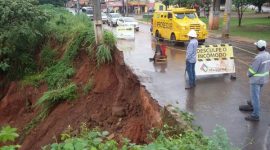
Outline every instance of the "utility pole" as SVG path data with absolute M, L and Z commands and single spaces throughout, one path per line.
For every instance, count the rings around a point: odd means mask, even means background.
M 76 9 L 78 15 L 80 12 L 80 4 L 79 0 L 77 0 L 77 11 Z
M 99 45 L 101 44 L 103 38 L 102 35 L 103 34 L 102 31 L 102 27 L 101 12 L 101 5 L 100 0 L 93 0 L 94 10 L 94 24 L 95 34 L 96 44 Z
M 220 0 L 212 0 L 210 9 L 209 20 L 209 29 L 212 30 L 217 30 L 219 27 L 219 20 L 220 4 Z
M 125 16 L 127 17 L 129 12 L 127 11 L 129 11 L 128 8 L 128 0 L 126 0 L 126 12 Z
M 229 37 L 230 21 L 231 17 L 232 1 L 233 0 L 226 0 L 225 7 L 224 15 L 223 24 L 223 28 L 222 37 L 227 38 Z

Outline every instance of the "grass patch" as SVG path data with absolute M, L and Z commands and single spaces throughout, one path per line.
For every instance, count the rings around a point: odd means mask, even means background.
M 102 44 L 97 47 L 96 54 L 97 66 L 99 67 L 101 65 L 106 63 L 107 62 L 111 62 L 112 60 L 112 54 L 115 47 L 116 41 L 116 39 L 113 33 L 108 31 L 104 31 L 103 35 L 103 39 Z
M 39 99 L 35 105 L 36 106 L 40 106 L 42 107 L 42 111 L 46 111 L 46 112 L 50 110 L 55 106 L 61 102 L 61 101 L 70 100 L 74 99 L 76 96 L 76 91 L 77 87 L 73 82 L 65 87 L 54 90 L 49 91 L 44 93 L 42 97 Z
M 44 78 L 44 72 L 40 72 L 42 73 L 36 73 L 36 74 L 24 76 L 23 80 L 21 82 L 22 86 L 33 85 L 31 86 L 39 87 L 40 84 Z
M 150 23 L 151 22 L 151 18 L 140 18 L 142 19 L 137 19 L 140 21 Z
M 70 64 L 67 64 L 62 61 L 60 61 L 55 65 L 49 68 L 46 72 L 44 77 L 48 85 L 48 88 L 51 89 L 56 89 L 61 87 L 69 83 L 69 78 L 73 76 L 75 74 L 75 70 L 73 68 Z
M 110 50 L 109 47 L 103 44 L 99 46 L 98 46 L 96 54 L 97 61 L 97 65 L 98 67 L 103 64 L 107 62 L 111 62 L 112 60 L 112 55 Z
M 238 18 L 233 18 L 231 19 L 230 30 L 230 34 L 233 36 L 243 37 L 255 40 L 255 41 L 261 39 L 269 40 L 270 38 L 270 19 L 266 18 L 243 18 L 242 21 L 242 26 L 240 27 L 238 27 Z M 220 26 L 219 30 L 215 31 L 212 32 L 219 34 L 221 34 L 222 33 L 223 19 L 224 18 L 220 18 L 219 25 Z M 208 24 L 208 20 L 205 18 L 201 18 L 201 20 L 207 24 Z
M 89 44 L 87 40 L 87 39 L 90 35 L 91 38 L 91 32 L 89 31 L 85 31 L 83 32 L 82 32 L 77 36 L 74 37 L 73 40 L 68 49 L 64 54 L 63 58 L 55 65 L 47 69 L 45 75 L 45 80 L 47 81 L 49 89 L 55 89 L 64 86 L 68 83 L 69 83 L 69 78 L 73 76 L 75 74 L 75 70 L 72 65 L 72 63 L 74 59 L 77 55 L 79 51 L 82 44 Z

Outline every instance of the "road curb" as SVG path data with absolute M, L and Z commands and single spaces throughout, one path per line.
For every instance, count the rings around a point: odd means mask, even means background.
M 138 22 L 144 24 L 151 25 L 151 23 L 143 21 L 139 21 L 138 19 Z
M 228 38 L 224 38 L 220 35 L 222 34 L 209 33 L 208 36 L 208 37 L 222 40 L 226 40 L 230 42 L 243 43 L 251 43 L 249 44 L 254 45 L 254 42 L 256 42 L 256 40 L 248 39 L 244 39 L 240 40 L 238 39 L 242 37 L 231 36 Z M 270 45 L 268 43 L 267 49 L 270 49 Z M 268 42 L 267 40 L 266 42 Z

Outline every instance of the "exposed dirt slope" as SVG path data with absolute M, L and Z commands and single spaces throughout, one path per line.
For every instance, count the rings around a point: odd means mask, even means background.
M 159 106 L 151 97 L 140 84 L 137 78 L 125 65 L 121 53 L 117 51 L 115 54 L 113 63 L 105 65 L 97 69 L 94 61 L 90 61 L 86 53 L 82 51 L 77 58 L 74 65 L 77 71 L 76 75 L 72 79 L 79 87 L 77 99 L 71 102 L 65 102 L 60 104 L 52 111 L 48 117 L 44 120 L 25 137 L 21 144 L 22 146 L 21 150 L 32 150 L 40 149 L 41 146 L 54 142 L 53 137 L 59 138 L 60 133 L 70 125 L 75 129 L 79 127 L 82 122 L 86 122 L 91 127 L 97 126 L 114 134 L 116 139 L 119 139 L 122 135 L 129 138 L 134 142 L 139 143 L 143 143 L 147 142 L 146 137 L 148 130 L 152 127 L 161 125 L 161 118 L 159 112 Z M 25 87 L 21 87 L 18 82 L 13 82 L 9 87 L 5 96 L 0 102 L 0 125 L 7 124 L 17 128 L 21 131 L 25 126 L 37 113 L 38 109 L 33 110 L 30 106 L 36 102 L 39 97 L 47 90 L 47 86 L 43 85 L 37 88 L 31 86 Z M 86 84 L 90 77 L 94 79 L 94 88 L 89 94 L 84 95 L 81 88 Z

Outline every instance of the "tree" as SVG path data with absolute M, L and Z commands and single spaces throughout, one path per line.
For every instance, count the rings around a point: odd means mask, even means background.
M 237 10 L 238 18 L 238 24 L 239 28 L 241 26 L 243 14 L 247 7 L 248 7 L 249 1 L 247 0 L 233 0 L 233 4 L 234 4 Z
M 65 4 L 70 0 L 39 0 L 39 3 L 42 4 L 51 4 L 55 6 L 65 6 Z
M 177 7 L 182 7 L 193 8 L 197 5 L 202 5 L 202 1 L 200 0 L 174 0 L 173 3 L 174 4 L 179 6 Z
M 33 60 L 33 51 L 39 40 L 42 36 L 41 29 L 48 16 L 46 16 L 43 12 L 38 9 L 38 1 L 34 0 L 5 0 L 0 2 L 0 15 L 1 13 L 0 25 L 0 73 L 9 73 L 10 70 L 14 70 L 16 75 L 18 75 L 20 71 L 23 72 L 27 72 L 30 70 L 28 68 L 33 68 L 34 65 Z
M 173 1 L 171 0 L 163 0 L 162 2 L 166 7 L 166 11 L 168 7 L 173 4 Z
M 269 3 L 270 1 L 270 0 L 250 0 L 250 3 L 255 6 L 258 7 L 258 13 L 261 13 L 262 11 L 262 5 L 268 1 Z

